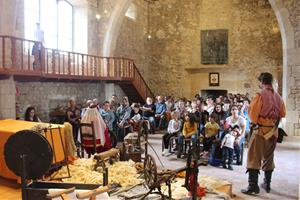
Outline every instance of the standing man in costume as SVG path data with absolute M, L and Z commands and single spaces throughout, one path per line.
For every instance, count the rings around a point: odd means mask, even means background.
M 251 120 L 254 124 L 253 132 L 251 137 L 248 151 L 247 166 L 247 171 L 249 174 L 248 182 L 249 184 L 247 189 L 240 190 L 243 194 L 257 194 L 260 190 L 258 184 L 258 175 L 261 168 L 264 172 L 265 177 L 264 182 L 261 186 L 269 193 L 271 189 L 270 185 L 272 173 L 275 167 L 274 164 L 274 151 L 276 146 L 278 134 L 278 124 L 281 118 L 285 117 L 286 112 L 284 103 L 280 95 L 276 92 L 272 86 L 273 80 L 272 74 L 265 72 L 267 73 L 261 73 L 258 78 L 259 82 L 259 87 L 261 90 L 253 99 L 249 107 L 249 116 Z

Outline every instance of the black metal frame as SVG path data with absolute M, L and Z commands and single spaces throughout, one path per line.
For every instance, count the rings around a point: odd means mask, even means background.
M 48 192 L 48 189 L 51 188 L 66 189 L 74 187 L 77 189 L 87 189 L 92 190 L 97 188 L 102 185 L 98 184 L 84 184 L 66 183 L 46 182 L 36 181 L 34 180 L 28 184 L 27 183 L 26 161 L 26 159 L 28 155 L 24 154 L 22 154 L 21 156 L 20 154 L 21 164 L 21 186 L 22 200 L 38 200 L 47 199 L 46 196 Z M 53 134 L 52 130 L 54 129 L 58 129 L 61 141 L 61 143 L 63 146 L 64 155 L 66 155 L 62 138 L 61 131 L 60 127 L 54 128 L 50 128 L 51 140 L 53 146 L 53 143 L 54 145 L 52 133 Z M 55 158 L 55 152 L 53 150 L 53 155 Z M 68 169 L 68 173 L 70 176 L 69 167 Z M 68 178 L 66 177 L 59 177 L 62 178 Z M 47 129 L 43 131 L 47 132 Z M 106 175 L 106 181 L 108 180 Z
M 51 125 L 46 129 L 44 130 L 46 139 L 47 137 L 48 130 L 50 131 L 50 135 L 52 147 L 54 160 L 55 161 L 54 164 L 50 167 L 49 171 L 50 171 L 54 169 L 60 168 L 61 166 L 66 165 L 68 174 L 68 176 L 63 177 L 53 178 L 50 180 L 55 180 L 64 178 L 68 178 L 71 177 L 69 168 L 68 159 L 66 154 L 65 147 L 63 140 L 61 131 L 61 127 L 60 126 L 52 128 Z M 57 160 L 55 152 L 54 140 L 53 139 L 53 130 L 56 129 L 57 129 L 59 134 L 60 140 L 62 147 L 64 155 L 64 161 L 58 163 Z
M 168 199 L 172 199 L 171 186 L 171 180 L 175 177 L 177 173 L 181 172 L 186 171 L 185 180 L 185 184 L 182 186 L 184 187 L 192 193 L 192 199 L 195 200 L 197 199 L 198 174 L 199 171 L 198 168 L 201 163 L 199 163 L 200 155 L 199 157 L 200 151 L 200 142 L 197 140 L 196 144 L 189 149 L 189 151 L 185 167 L 172 171 L 171 171 L 169 176 L 165 181 L 165 182 L 168 187 L 168 192 L 169 196 L 164 195 L 161 191 L 160 185 L 162 180 L 157 180 L 157 176 L 153 179 L 157 181 L 152 184 L 153 185 L 148 185 L 148 186 L 150 190 L 145 194 L 143 196 L 141 199 L 145 199 L 149 194 L 154 193 L 160 194 L 162 198 L 163 199 L 167 198 Z M 151 155 L 147 155 L 145 160 L 147 160 L 147 158 L 151 158 L 153 161 L 155 165 L 156 171 L 156 165 L 154 160 Z M 194 176 L 193 181 L 194 182 L 190 184 L 190 177 Z M 156 191 L 152 191 L 158 188 L 158 192 Z M 194 187 L 190 188 L 190 186 L 191 185 Z M 144 166 L 146 168 L 145 163 Z

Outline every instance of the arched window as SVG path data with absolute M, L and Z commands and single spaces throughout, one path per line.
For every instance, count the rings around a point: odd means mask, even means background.
M 130 7 L 128 9 L 125 14 L 125 16 L 135 21 L 137 17 L 137 8 L 135 4 L 133 3 L 131 3 Z
M 38 40 L 34 33 L 36 29 L 36 23 L 40 23 L 41 30 L 44 32 L 44 39 L 46 47 L 51 48 L 68 51 L 73 51 L 73 7 L 68 1 L 64 0 L 24 0 L 25 30 L 25 39 Z

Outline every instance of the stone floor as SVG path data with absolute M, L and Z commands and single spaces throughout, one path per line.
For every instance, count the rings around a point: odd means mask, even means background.
M 245 166 L 247 154 L 247 149 L 245 149 L 244 154 L 244 159 L 243 166 L 233 166 L 234 170 L 230 171 L 226 169 L 215 167 L 209 166 L 200 166 L 199 173 L 203 175 L 213 176 L 227 180 L 233 183 L 233 192 L 236 200 L 245 199 L 249 199 L 254 200 L 263 199 L 282 200 L 299 199 L 299 185 L 300 163 L 300 148 L 286 148 L 289 147 L 288 143 L 277 146 L 275 153 L 275 162 L 276 168 L 273 174 L 272 184 L 272 188 L 271 193 L 267 193 L 263 190 L 261 190 L 260 194 L 255 196 L 251 196 L 245 195 L 239 191 L 247 186 L 247 179 L 248 175 L 245 172 Z M 164 156 L 161 155 L 161 140 L 162 134 L 156 134 L 154 135 L 149 135 L 149 141 L 157 153 L 161 160 L 164 166 L 164 168 L 173 169 L 179 168 L 185 165 L 185 159 L 176 159 L 176 155 Z M 156 164 L 161 167 L 161 165 L 159 161 L 150 147 L 148 152 L 155 157 Z M 259 178 L 259 183 L 263 182 L 263 177 L 261 174 Z

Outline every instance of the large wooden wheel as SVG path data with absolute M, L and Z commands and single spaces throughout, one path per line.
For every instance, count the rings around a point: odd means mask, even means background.
M 154 187 L 157 183 L 157 169 L 156 164 L 154 158 L 150 155 L 146 155 L 144 162 L 144 175 L 145 181 L 148 186 L 150 189 Z
M 24 173 L 27 179 L 37 179 L 42 177 L 49 169 L 52 163 L 53 157 L 53 152 L 51 147 L 49 143 L 45 137 L 38 133 L 34 131 L 30 130 L 22 130 L 10 136 L 4 146 L 4 157 L 7 167 L 12 171 L 18 176 L 22 176 Z M 23 168 L 21 167 L 23 164 Z

